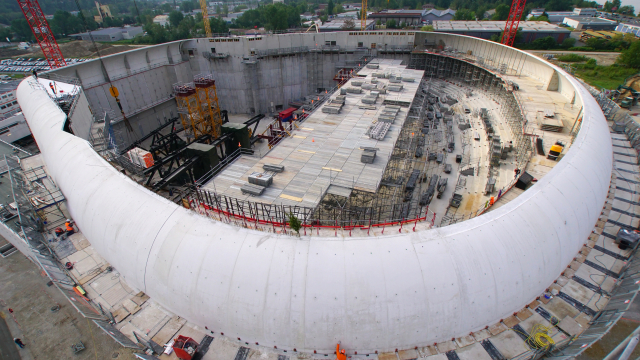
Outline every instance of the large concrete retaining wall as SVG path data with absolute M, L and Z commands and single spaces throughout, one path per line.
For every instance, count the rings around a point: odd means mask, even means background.
M 504 59 L 521 59 L 535 68 L 526 70 L 542 78 L 557 71 L 564 92 L 572 88 L 585 110 L 581 130 L 562 160 L 544 177 L 516 199 L 494 211 L 452 226 L 413 233 L 388 232 L 386 237 L 292 237 L 240 228 L 215 221 L 183 208 L 143 188 L 104 161 L 85 141 L 61 130 L 66 117 L 42 90 L 30 85 L 31 77 L 22 82 L 16 94 L 51 174 L 65 196 L 68 209 L 94 248 L 122 274 L 126 281 L 177 314 L 197 324 L 230 337 L 287 350 L 332 352 L 337 342 L 360 353 L 425 346 L 483 328 L 519 310 L 543 292 L 566 267 L 585 242 L 599 216 L 608 191 L 612 166 L 612 147 L 605 119 L 597 103 L 579 83 L 557 68 L 519 51 L 476 39 L 457 39 L 459 47 L 498 54 Z

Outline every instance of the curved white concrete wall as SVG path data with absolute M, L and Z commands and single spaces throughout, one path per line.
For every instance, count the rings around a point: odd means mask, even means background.
M 577 92 L 585 114 L 581 131 L 563 159 L 549 174 L 509 204 L 469 221 L 427 231 L 366 238 L 296 238 L 238 228 L 208 219 L 157 196 L 118 172 L 93 151 L 87 142 L 61 130 L 65 116 L 43 91 L 28 85 L 33 79 L 25 79 L 18 88 L 18 100 L 44 156 L 48 169 L 67 199 L 70 213 L 96 250 L 132 284 L 175 313 L 219 333 L 248 342 L 285 349 L 333 351 L 336 342 L 361 353 L 423 346 L 469 333 L 504 318 L 539 296 L 563 271 L 586 240 L 601 211 L 608 189 L 612 165 L 612 147 L 606 123 L 597 103 L 575 79 L 566 78 L 564 87 L 571 85 Z M 534 70 L 550 75 L 553 66 L 537 60 L 526 60 L 549 68 Z M 479 40 L 463 39 L 470 44 Z M 517 56 L 530 56 L 519 51 Z

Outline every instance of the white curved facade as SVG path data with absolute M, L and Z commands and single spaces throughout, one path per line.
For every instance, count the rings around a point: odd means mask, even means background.
M 32 87 L 28 78 L 17 89 L 18 99 L 51 174 L 65 196 L 70 213 L 94 248 L 124 276 L 127 282 L 178 315 L 220 334 L 252 343 L 302 351 L 332 352 L 337 342 L 360 353 L 424 346 L 468 334 L 509 316 L 537 297 L 560 275 L 586 241 L 599 216 L 608 191 L 612 166 L 612 148 L 607 125 L 598 104 L 578 82 L 553 66 L 518 50 L 503 48 L 531 61 L 529 71 L 547 74 L 558 72 L 563 93 L 575 91 L 576 101 L 585 106 L 581 130 L 564 158 L 542 179 L 516 199 L 494 211 L 462 223 L 426 231 L 377 237 L 323 238 L 281 236 L 222 224 L 183 208 L 139 186 L 100 157 L 86 141 L 62 131 L 65 115 L 41 89 Z M 490 44 L 479 39 L 463 38 L 466 43 Z

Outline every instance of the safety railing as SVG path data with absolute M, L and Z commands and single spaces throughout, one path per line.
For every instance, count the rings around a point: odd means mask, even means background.
M 322 230 L 335 230 L 337 235 L 337 229 L 349 231 L 357 229 L 370 231 L 372 228 L 379 229 L 384 233 L 386 227 L 399 226 L 401 232 L 403 226 L 413 225 L 412 229 L 415 230 L 418 223 L 427 222 L 433 227 L 436 215 L 428 206 L 424 207 L 416 203 L 400 203 L 376 206 L 343 208 L 322 203 L 315 207 L 294 206 L 247 201 L 221 194 L 217 194 L 206 189 L 196 188 L 186 199 L 189 207 L 202 214 L 220 221 L 233 222 L 240 226 L 276 232 L 291 232 L 291 216 L 300 221 L 300 229 L 306 234 L 312 235 L 315 230 L 317 235 Z

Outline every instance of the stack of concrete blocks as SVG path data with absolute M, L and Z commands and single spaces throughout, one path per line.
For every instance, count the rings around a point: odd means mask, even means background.
M 345 95 L 341 95 L 339 96 L 338 96 L 334 99 L 329 100 L 327 104 L 322 108 L 322 113 L 336 114 L 340 113 L 345 101 Z
M 402 77 L 401 76 L 391 75 L 390 74 L 389 81 L 391 83 L 400 83 L 402 81 Z
M 375 78 L 386 78 L 385 74 L 383 73 L 374 73 L 376 72 L 372 73 L 372 77 Z
M 364 96 L 361 100 L 362 103 L 372 105 L 376 103 L 378 97 L 378 93 L 376 93 L 372 92 L 371 94 L 367 95 Z
M 403 87 L 403 85 L 397 84 L 390 84 L 387 89 L 390 91 L 398 92 L 402 91 Z
M 401 81 L 406 82 L 415 82 L 415 78 L 407 77 L 403 77 L 402 76 Z
M 365 82 L 361 80 L 352 80 L 351 83 L 352 86 L 363 86 L 361 85 Z
M 369 133 L 369 137 L 373 139 L 379 140 L 383 140 L 390 128 L 391 124 L 392 123 L 386 122 L 377 122 L 371 126 Z
M 261 186 L 266 187 L 270 186 L 273 182 L 273 174 L 267 173 L 253 172 L 248 178 L 249 183 L 252 184 Z
M 362 93 L 362 90 L 363 89 L 359 88 L 350 87 L 346 89 L 346 92 L 349 93 L 358 94 Z
M 365 83 L 360 87 L 364 90 L 372 90 L 377 88 L 376 84 L 370 83 Z
M 400 108 L 401 107 L 392 105 L 387 105 L 384 110 L 383 108 L 382 114 L 378 117 L 378 122 L 381 122 L 394 123 L 398 113 L 399 113 Z
M 376 149 L 372 148 L 364 148 L 361 157 L 361 162 L 367 164 L 371 164 L 373 163 L 376 156 Z
M 386 90 L 385 85 L 384 83 L 379 83 L 378 85 L 377 83 L 377 87 L 376 91 L 380 94 L 386 94 Z
M 379 69 L 379 64 L 367 64 L 366 67 L 370 69 Z

